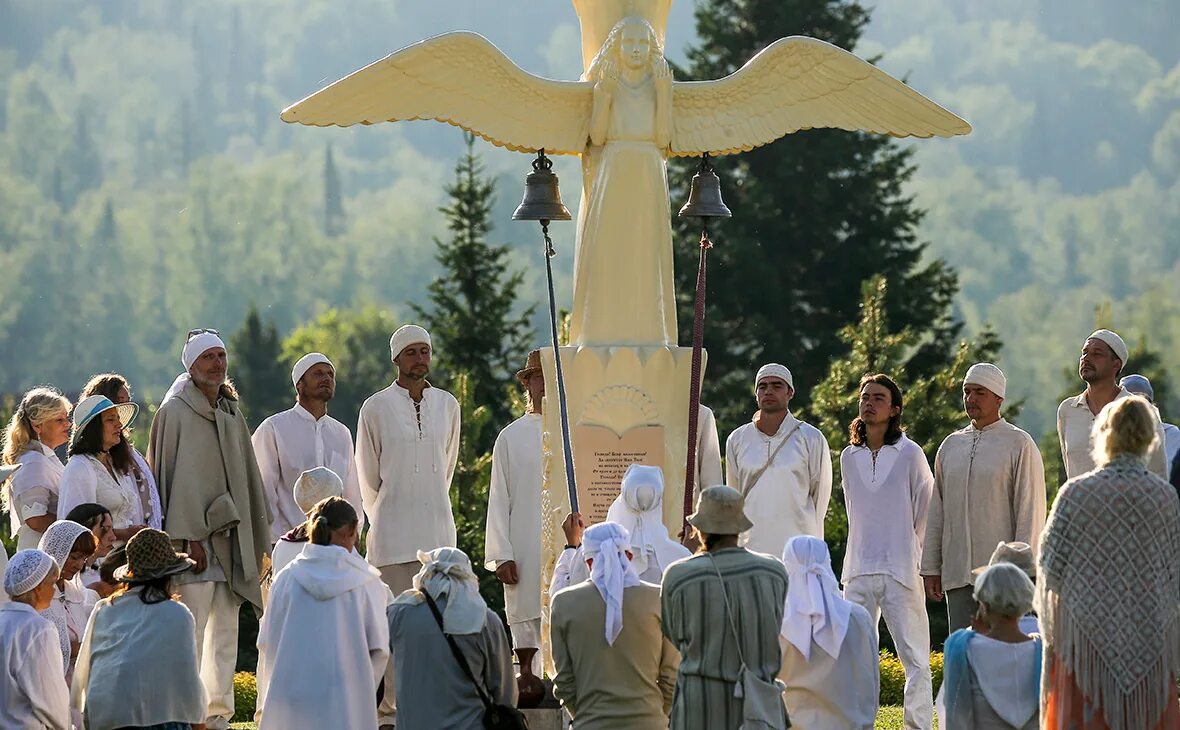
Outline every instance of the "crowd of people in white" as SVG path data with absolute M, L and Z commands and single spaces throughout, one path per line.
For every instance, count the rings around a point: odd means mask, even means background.
M 191 330 L 180 357 L 184 367 L 153 416 L 146 456 L 127 437 L 138 410 L 126 380 L 115 373 L 93 377 L 74 405 L 54 387 L 25 393 L 4 434 L 0 479 L 18 552 L 0 551 L 5 586 L 0 606 L 0 726 L 7 729 L 227 728 L 233 715 L 240 607 L 251 603 L 259 615 L 256 720 L 261 728 L 443 728 L 518 727 L 512 646 L 528 675 L 546 673 L 538 648 L 550 646 L 552 690 L 578 729 L 872 728 L 879 704 L 879 622 L 883 618 L 905 672 L 905 727 L 968 729 L 1139 730 L 1180 727 L 1180 429 L 1161 422 L 1147 378 L 1122 374 L 1128 348 L 1116 333 L 1101 329 L 1085 339 L 1077 368 L 1086 389 L 1061 403 L 1056 422 L 1067 479 L 1048 510 L 1044 466 L 1034 439 L 1001 415 L 1008 382 L 998 366 L 975 363 L 961 381 L 967 426 L 944 437 L 932 463 L 904 431 L 904 392 L 888 374 L 866 374 L 850 397 L 860 401 L 838 464 L 849 531 L 839 580 L 823 536 L 833 484 L 833 454 L 822 432 L 792 415 L 793 375 L 783 364 L 765 364 L 753 378 L 757 411 L 720 446 L 712 412 L 702 406 L 692 529 L 675 541 L 663 521 L 664 472 L 656 466 L 631 464 L 604 522 L 588 526 L 576 511 L 561 525 L 567 542 L 551 575 L 541 574 L 542 413 L 545 385 L 537 350 L 515 376 L 527 396 L 527 412 L 500 432 L 493 451 L 484 566 L 504 584 L 506 623 L 481 599 L 475 569 L 458 544 L 449 491 L 458 460 L 461 414 L 455 397 L 427 381 L 433 352 L 428 331 L 406 324 L 389 340 L 396 380 L 364 401 L 355 434 L 328 414 L 337 372 L 324 354 L 308 353 L 292 369 L 296 405 L 263 420 L 251 434 L 228 374 L 229 354 L 216 330 Z M 933 696 L 928 601 L 945 602 L 949 625 L 942 690 Z M 551 597 L 547 623 L 542 621 L 543 586 Z

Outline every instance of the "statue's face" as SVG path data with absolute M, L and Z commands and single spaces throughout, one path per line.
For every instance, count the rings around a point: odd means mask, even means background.
M 650 38 L 646 28 L 640 23 L 631 23 L 624 27 L 622 31 L 619 48 L 623 65 L 630 69 L 637 69 L 646 67 L 649 63 L 652 50 Z

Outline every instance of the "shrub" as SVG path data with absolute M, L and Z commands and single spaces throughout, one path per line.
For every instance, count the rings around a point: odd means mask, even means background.
M 892 654 L 883 650 L 880 654 L 880 702 L 881 706 L 894 705 L 904 705 L 904 692 L 905 674 L 900 660 Z M 933 687 L 933 691 L 936 696 L 942 683 L 943 669 L 943 656 L 940 652 L 931 653 L 930 661 Z
M 232 719 L 233 723 L 246 722 L 253 722 L 257 699 L 257 688 L 255 674 L 247 672 L 237 672 L 234 676 L 234 703 L 235 713 Z

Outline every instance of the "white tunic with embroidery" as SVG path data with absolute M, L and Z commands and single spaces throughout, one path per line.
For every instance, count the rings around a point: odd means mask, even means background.
M 65 519 L 71 510 L 82 504 L 97 503 L 111 511 L 113 528 L 124 529 L 133 525 L 147 524 L 136 481 L 131 474 L 119 474 L 117 480 L 97 458 L 89 454 L 79 454 L 72 457 L 67 464 L 62 475 L 57 513 L 58 519 Z

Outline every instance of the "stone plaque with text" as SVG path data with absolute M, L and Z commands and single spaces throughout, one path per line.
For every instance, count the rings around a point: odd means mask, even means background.
M 612 429 L 596 425 L 580 424 L 574 427 L 573 440 L 575 471 L 578 488 L 579 509 L 587 526 L 604 521 L 610 506 L 619 493 L 621 480 L 626 468 L 634 462 L 663 468 L 665 455 L 664 427 L 657 425 L 638 426 L 628 430 L 619 438 Z

